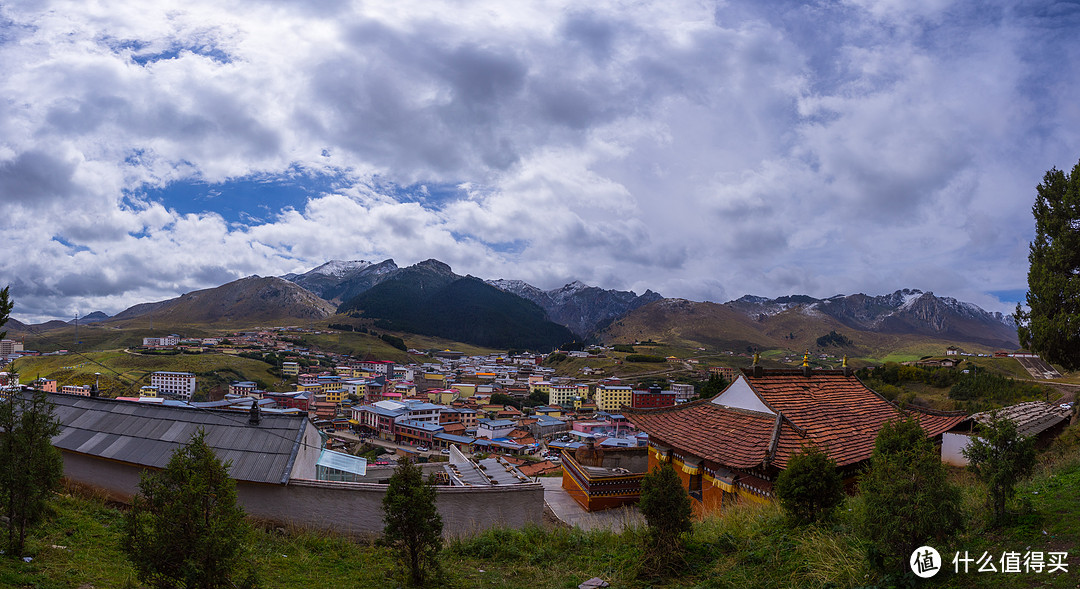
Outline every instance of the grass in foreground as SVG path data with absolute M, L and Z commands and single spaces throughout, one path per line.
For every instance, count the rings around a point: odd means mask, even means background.
M 891 586 L 891 582 L 869 569 L 855 514 L 859 497 L 851 497 L 841 508 L 833 523 L 800 528 L 791 527 L 779 506 L 740 505 L 697 523 L 687 547 L 682 575 L 672 579 L 651 579 L 641 567 L 641 528 L 631 527 L 619 533 L 575 529 L 530 527 L 520 530 L 499 529 L 448 541 L 442 556 L 444 587 L 570 589 L 596 575 L 616 587 L 638 588 L 657 587 L 836 587 Z M 952 477 L 962 488 L 968 524 L 948 546 L 939 547 L 946 569 L 931 582 L 940 587 L 1077 587 L 1080 572 L 1080 427 L 1072 426 L 1042 456 L 1034 477 L 1019 486 L 1012 520 L 1002 529 L 987 529 L 983 515 L 981 490 L 968 472 L 957 468 Z M 31 562 L 0 556 L 0 587 L 23 587 L 40 589 L 139 587 L 132 568 L 119 550 L 121 512 L 97 497 L 70 493 L 56 497 L 49 520 L 30 534 L 27 553 Z M 367 587 L 398 587 L 404 584 L 393 553 L 377 544 L 355 542 L 342 536 L 267 528 L 256 529 L 249 539 L 249 560 L 266 588 L 342 586 Z M 979 556 L 985 551 L 999 558 L 1003 551 L 1069 551 L 1068 574 L 952 573 L 951 559 L 956 550 Z

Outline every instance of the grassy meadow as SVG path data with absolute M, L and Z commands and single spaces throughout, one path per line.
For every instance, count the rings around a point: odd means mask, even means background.
M 803 588 L 909 586 L 901 579 L 883 576 L 869 567 L 855 514 L 861 506 L 858 496 L 849 497 L 831 523 L 802 527 L 792 525 L 778 506 L 743 504 L 695 523 L 684 554 L 685 564 L 675 578 L 655 579 L 643 565 L 642 528 L 632 526 L 619 532 L 532 526 L 521 530 L 497 529 L 471 536 L 447 539 L 441 558 L 443 573 L 441 587 L 570 589 L 597 575 L 615 587 L 635 588 L 666 587 L 724 588 L 728 587 Z M 947 546 L 936 546 L 945 560 L 944 570 L 929 584 L 942 587 L 1076 587 L 1080 578 L 1080 492 L 1080 426 L 1073 425 L 1041 457 L 1033 477 L 1021 483 L 1011 504 L 1012 518 L 1002 529 L 987 528 L 981 485 L 964 469 L 951 469 L 951 477 L 962 489 L 967 524 Z M 122 509 L 87 490 L 68 489 L 54 498 L 46 521 L 31 533 L 26 554 L 30 561 L 0 555 L 0 586 L 45 589 L 131 588 L 141 586 L 119 549 Z M 243 569 L 254 568 L 266 588 L 323 587 L 398 587 L 404 585 L 394 554 L 377 543 L 356 541 L 336 535 L 256 525 L 246 543 L 249 555 Z M 977 555 L 1028 551 L 1069 551 L 1068 574 L 952 573 L 951 558 L 956 551 Z

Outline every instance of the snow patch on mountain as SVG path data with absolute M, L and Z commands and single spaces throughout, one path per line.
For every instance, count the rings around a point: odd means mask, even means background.
M 341 278 L 354 271 L 362 270 L 375 264 L 372 262 L 361 260 L 350 261 L 332 260 L 310 271 L 309 274 L 320 274 L 334 277 Z

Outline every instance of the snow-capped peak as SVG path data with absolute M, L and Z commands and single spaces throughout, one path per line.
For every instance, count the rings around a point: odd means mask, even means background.
M 898 306 L 903 309 L 909 308 L 912 305 L 920 298 L 924 295 L 920 290 L 914 289 L 905 289 L 899 292 L 901 295 L 901 304 Z
M 351 272 L 373 266 L 372 262 L 362 260 L 350 261 L 332 260 L 312 270 L 310 273 L 315 274 L 321 274 L 340 278 Z

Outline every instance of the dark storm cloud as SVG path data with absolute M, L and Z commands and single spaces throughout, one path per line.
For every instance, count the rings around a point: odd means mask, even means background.
M 569 14 L 562 25 L 563 35 L 569 42 L 580 45 L 597 64 L 607 62 L 610 58 L 616 36 L 622 23 L 615 22 L 606 17 L 602 17 L 590 12 Z
M 45 152 L 31 150 L 20 153 L 11 160 L 0 161 L 0 202 L 29 204 L 42 200 L 51 200 L 71 196 L 77 189 L 73 179 L 76 164 Z

